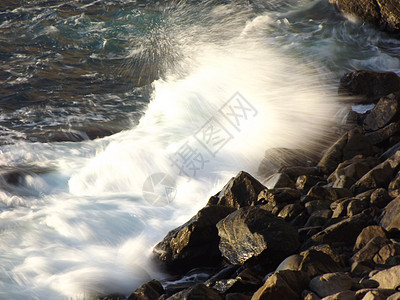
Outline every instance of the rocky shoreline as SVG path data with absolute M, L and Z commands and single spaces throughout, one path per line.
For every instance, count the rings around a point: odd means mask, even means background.
M 352 111 L 347 126 L 348 130 L 332 145 L 313 166 L 304 154 L 287 149 L 274 149 L 275 155 L 280 153 L 287 158 L 274 162 L 274 169 L 268 164 L 268 156 L 260 167 L 260 172 L 271 175 L 262 183 L 249 174 L 243 171 L 229 181 L 219 193 L 209 199 L 207 205 L 185 224 L 171 231 L 153 248 L 154 260 L 174 278 L 161 282 L 153 280 L 143 285 L 130 295 L 127 299 L 253 299 L 325 299 L 400 299 L 400 173 L 400 79 L 395 73 L 379 73 L 368 71 L 357 71 L 345 75 L 341 81 L 339 91 L 341 95 L 351 95 L 356 103 L 375 103 L 374 108 L 362 114 Z M 115 295 L 106 299 L 126 299 Z

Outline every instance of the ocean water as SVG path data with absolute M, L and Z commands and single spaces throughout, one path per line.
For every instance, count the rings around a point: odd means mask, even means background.
M 74 1 L 14 1 L 2 0 L 0 7 L 0 299 L 87 299 L 92 296 L 119 293 L 128 295 L 146 280 L 165 277 L 151 262 L 152 247 L 171 229 L 187 221 L 234 175 L 242 169 L 255 175 L 265 150 L 272 147 L 283 147 L 308 149 L 320 146 L 350 107 L 336 97 L 339 78 L 343 73 L 357 69 L 400 72 L 400 41 L 350 16 L 343 16 L 324 0 L 224 1 L 164 2 L 88 0 Z

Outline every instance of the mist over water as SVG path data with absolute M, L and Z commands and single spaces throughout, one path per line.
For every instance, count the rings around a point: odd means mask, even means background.
M 64 114 L 48 116 L 47 125 L 27 116 L 32 125 L 25 127 L 21 138 L 8 140 L 1 148 L 0 217 L 1 236 L 0 251 L 0 298 L 17 299 L 82 299 L 89 296 L 116 293 L 130 294 L 137 286 L 153 277 L 160 278 L 165 276 L 150 263 L 151 248 L 171 229 L 186 222 L 237 172 L 244 170 L 256 175 L 256 171 L 266 149 L 273 147 L 312 149 L 321 145 L 340 120 L 337 114 L 344 108 L 337 103 L 336 88 L 340 74 L 354 67 L 399 71 L 399 57 L 389 51 L 389 46 L 398 48 L 398 43 L 368 27 L 361 27 L 342 17 L 323 1 L 268 1 L 269 5 L 255 4 L 172 4 L 162 8 L 141 8 L 127 2 L 107 17 L 118 19 L 128 16 L 138 29 L 137 18 L 141 18 L 146 29 L 124 38 L 125 51 L 112 49 L 121 56 L 120 67 L 110 86 L 117 85 L 119 79 L 135 78 L 131 91 L 118 89 L 119 100 L 108 102 L 113 93 L 112 88 L 105 88 L 103 98 L 100 90 L 93 98 L 93 115 L 86 103 L 65 106 Z M 71 111 L 90 124 L 98 113 L 98 122 L 120 121 L 126 113 L 128 121 L 120 122 L 117 127 L 124 130 L 107 137 L 79 142 L 62 142 L 32 143 L 29 137 L 38 129 L 57 123 L 67 127 Z M 155 179 L 154 174 L 163 174 L 169 178 L 168 205 L 154 205 L 146 195 Z M 92 9 L 97 12 L 95 1 L 88 4 L 76 18 L 80 32 L 96 24 L 98 34 L 110 26 L 94 21 Z M 4 119 L 22 112 L 17 108 L 4 114 Z M 106 54 L 93 50 L 89 55 L 94 59 Z M 26 111 L 40 112 L 39 107 L 27 105 Z M 18 131 L 20 127 L 4 123 L 8 130 Z M 47 107 L 58 107 L 59 102 L 48 102 Z M 88 80 L 88 90 L 97 83 Z M 101 61 L 107 66 L 110 60 L 103 57 Z M 122 102 L 134 110 L 125 111 Z M 79 93 L 79 87 L 68 91 Z M 166 191 L 155 189 L 154 194 Z M 112 11 L 111 4 L 103 2 Z

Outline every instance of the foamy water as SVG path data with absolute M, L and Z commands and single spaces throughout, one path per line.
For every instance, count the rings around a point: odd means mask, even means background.
M 147 57 L 151 52 L 157 60 L 167 57 L 170 61 L 160 61 L 161 79 L 154 82 L 151 100 L 138 124 L 121 132 L 105 138 L 77 143 L 33 143 L 21 142 L 1 147 L 0 164 L 21 170 L 18 186 L 3 181 L 1 193 L 0 298 L 17 299 L 51 299 L 80 298 L 115 293 L 129 294 L 142 283 L 154 277 L 164 277 L 150 262 L 152 247 L 171 229 L 185 222 L 201 208 L 229 179 L 242 169 L 255 174 L 265 150 L 272 147 L 309 148 L 319 144 L 338 121 L 337 113 L 342 109 L 337 103 L 334 81 L 338 67 L 330 69 L 331 62 L 322 64 L 328 48 L 309 47 L 309 57 L 291 48 L 299 44 L 299 39 L 309 37 L 308 33 L 288 33 L 296 28 L 296 24 L 290 22 L 290 13 L 302 11 L 318 2 L 305 1 L 306 6 L 284 8 L 289 11 L 287 18 L 274 10 L 267 10 L 261 15 L 256 15 L 253 11 L 232 6 L 205 7 L 204 11 L 182 5 L 165 12 L 162 26 L 154 28 L 149 37 L 154 53 L 145 47 L 136 49 L 132 54 Z M 148 196 L 149 186 L 144 184 L 155 174 L 163 174 L 169 178 L 168 186 L 157 186 L 152 196 L 163 193 L 160 200 L 170 202 L 163 206 L 155 205 Z M 365 66 L 373 60 L 381 60 L 395 68 L 399 63 L 398 59 L 383 54 L 361 60 Z M 282 34 L 288 34 L 287 43 L 282 47 Z M 331 43 L 330 51 L 339 51 Z

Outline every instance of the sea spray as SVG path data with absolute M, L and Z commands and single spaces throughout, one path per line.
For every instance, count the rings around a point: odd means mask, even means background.
M 254 174 L 267 148 L 276 147 L 309 149 L 320 144 L 336 122 L 335 115 L 338 109 L 335 97 L 318 63 L 307 63 L 297 56 L 286 53 L 268 37 L 272 27 L 276 22 L 275 15 L 267 10 L 260 17 L 248 6 L 181 4 L 165 10 L 155 22 L 140 49 L 133 49 L 133 60 L 146 60 L 158 70 L 158 80 L 154 82 L 151 101 L 138 125 L 106 138 L 78 143 L 21 144 L 4 147 L 0 157 L 8 165 L 28 164 L 52 167 L 43 174 L 32 172 L 23 177 L 22 185 L 27 187 L 18 195 L 6 190 L 2 196 L 5 209 L 1 214 L 3 228 L 1 249 L 4 254 L 0 261 L 2 268 L 1 287 L 4 297 L 19 299 L 33 298 L 50 299 L 119 293 L 128 294 L 140 284 L 152 277 L 163 277 L 149 262 L 152 246 L 164 236 L 168 230 L 185 222 L 193 215 L 238 171 L 245 170 Z M 164 206 L 153 205 L 144 196 L 143 189 L 147 180 L 160 173 L 168 175 L 173 181 L 170 201 Z M 23 194 L 28 189 L 35 190 L 34 194 Z

